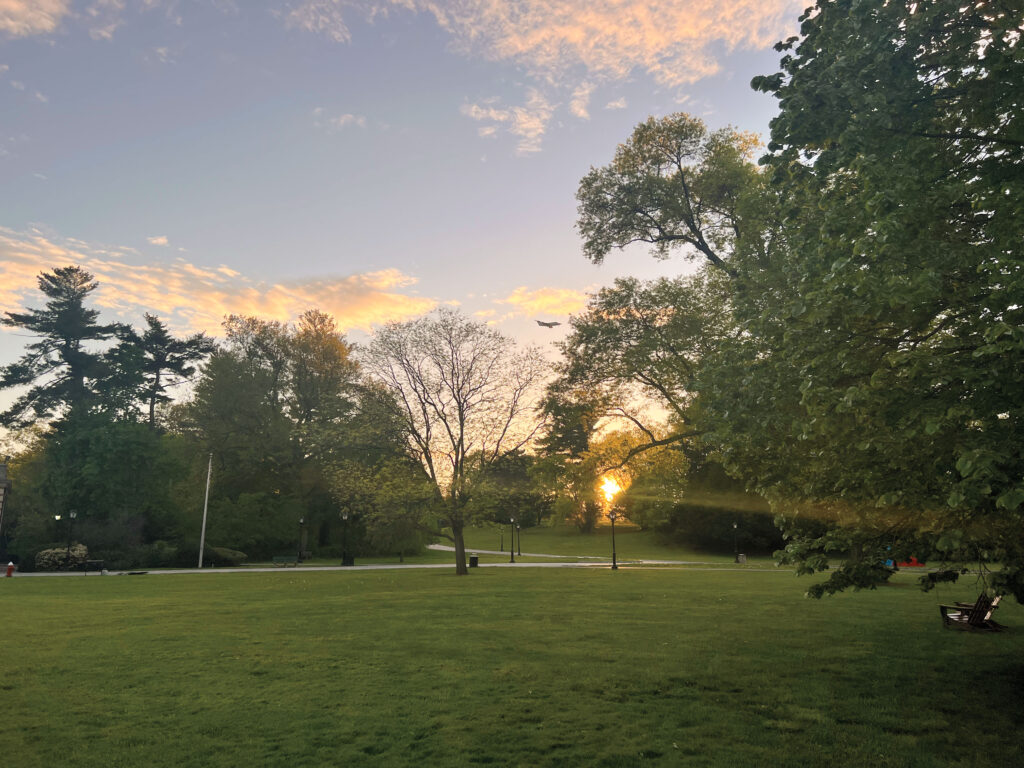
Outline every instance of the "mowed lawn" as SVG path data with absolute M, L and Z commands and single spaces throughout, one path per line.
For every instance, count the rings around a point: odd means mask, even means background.
M 38 578 L 21 577 L 0 582 L 3 621 L 0 734 L 5 764 L 20 767 L 198 766 L 1007 766 L 1024 764 L 1020 737 L 1024 707 L 1024 610 L 1009 599 L 998 618 L 1015 629 L 997 636 L 942 630 L 937 599 L 974 598 L 970 583 L 923 595 L 903 573 L 884 589 L 814 601 L 803 598 L 808 581 L 780 571 L 488 569 L 460 578 L 447 571 L 310 572 Z

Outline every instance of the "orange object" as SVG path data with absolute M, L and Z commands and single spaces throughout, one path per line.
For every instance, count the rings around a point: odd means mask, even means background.
M 925 563 L 918 561 L 917 558 L 912 556 L 908 561 L 904 562 L 899 562 L 897 565 L 900 567 L 924 567 Z
M 6 568 L 6 577 L 10 578 L 13 576 L 15 569 L 13 562 L 9 562 Z

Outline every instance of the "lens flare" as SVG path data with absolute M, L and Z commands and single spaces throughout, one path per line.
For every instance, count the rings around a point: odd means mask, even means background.
M 602 488 L 606 501 L 611 502 L 615 495 L 619 493 L 622 489 L 618 482 L 613 478 L 609 476 L 604 478 L 601 488 Z

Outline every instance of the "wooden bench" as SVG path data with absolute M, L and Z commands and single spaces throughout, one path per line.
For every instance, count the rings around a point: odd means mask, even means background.
M 287 556 L 275 556 L 273 559 L 273 563 L 275 567 L 285 567 L 289 566 L 293 567 L 297 565 L 297 559 L 295 555 L 289 555 Z
M 102 573 L 104 569 L 104 560 L 86 560 L 80 566 L 86 576 L 90 570 Z
M 945 627 L 969 630 L 992 631 L 999 631 L 1006 628 L 991 618 L 1000 601 L 1001 596 L 991 598 L 982 593 L 975 603 L 956 602 L 952 605 L 940 605 L 939 610 Z

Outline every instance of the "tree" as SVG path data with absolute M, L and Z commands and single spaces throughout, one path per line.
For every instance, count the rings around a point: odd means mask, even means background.
M 610 165 L 592 170 L 581 180 L 577 193 L 578 207 L 577 228 L 584 240 L 584 254 L 595 263 L 601 263 L 613 247 L 621 249 L 635 242 L 649 243 L 657 258 L 667 258 L 672 250 L 681 248 L 688 257 L 702 258 L 731 274 L 728 257 L 742 240 L 754 244 L 763 256 L 771 251 L 772 240 L 762 238 L 764 207 L 750 204 L 764 194 L 762 178 L 751 158 L 758 144 L 757 136 L 727 128 L 710 132 L 701 120 L 679 112 L 662 118 L 651 118 L 636 127 L 631 137 L 618 148 Z
M 511 341 L 486 325 L 472 322 L 455 311 L 443 309 L 429 316 L 404 323 L 391 323 L 377 331 L 361 359 L 368 370 L 393 395 L 410 454 L 420 462 L 436 494 L 436 513 L 448 528 L 455 548 L 457 574 L 467 574 L 463 530 L 474 515 L 469 504 L 480 475 L 507 453 L 529 446 L 540 425 L 533 413 L 545 366 L 537 350 L 517 351 Z
M 988 584 L 1024 600 L 1024 373 L 1019 364 L 1024 348 L 1024 267 L 1021 256 L 1024 197 L 1024 70 L 1020 29 L 1024 13 L 1015 3 L 894 3 L 883 0 L 823 0 L 802 17 L 801 36 L 780 44 L 782 72 L 754 80 L 755 87 L 780 99 L 766 161 L 783 206 L 785 246 L 771 263 L 739 259 L 732 265 L 748 289 L 734 307 L 748 334 L 724 352 L 718 374 L 708 377 L 700 394 L 716 427 L 713 436 L 730 466 L 755 482 L 785 516 L 791 541 L 787 556 L 806 572 L 825 569 L 829 552 L 848 551 L 849 561 L 811 594 L 872 585 L 888 576 L 878 564 L 889 555 L 1002 564 Z M 827 525 L 824 535 L 802 533 L 799 525 L 809 517 Z M 951 569 L 928 577 L 927 583 L 957 575 Z M 757 387 L 754 398 L 734 383 Z
M 46 419 L 62 415 L 73 409 L 87 407 L 95 395 L 93 384 L 103 376 L 104 366 L 102 354 L 91 349 L 88 344 L 109 339 L 118 329 L 119 325 L 102 325 L 97 322 L 99 313 L 84 306 L 88 296 L 98 285 L 91 274 L 76 266 L 69 266 L 42 273 L 38 279 L 39 290 L 49 299 L 44 309 L 32 309 L 19 313 L 5 312 L 0 324 L 25 329 L 40 339 L 28 345 L 26 354 L 16 362 L 0 368 L 0 389 L 22 386 L 29 387 L 0 417 L 0 424 L 7 426 L 26 426 L 36 419 Z
M 329 421 L 346 410 L 346 400 L 351 398 L 351 389 L 358 375 L 358 365 L 352 357 L 352 348 L 338 331 L 334 318 L 318 310 L 307 310 L 300 318 L 296 328 L 290 339 L 290 378 L 291 394 L 289 404 L 293 419 L 300 424 Z
M 621 279 L 592 296 L 585 312 L 571 320 L 573 331 L 560 346 L 564 357 L 557 367 L 558 379 L 545 402 L 555 425 L 559 424 L 557 413 L 590 405 L 591 429 L 611 420 L 624 421 L 647 438 L 636 442 L 620 460 L 620 466 L 645 450 L 684 442 L 701 433 L 701 427 L 694 423 L 692 411 L 696 384 L 705 358 L 715 352 L 723 339 L 737 334 L 730 311 L 728 279 L 716 269 L 706 269 L 690 277 L 642 282 L 635 279 Z M 654 414 L 645 413 L 645 406 L 653 401 L 661 408 Z M 661 429 L 666 420 L 671 429 Z
M 215 343 L 202 332 L 181 339 L 173 337 L 168 331 L 166 326 L 156 315 L 145 313 L 146 328 L 141 335 L 131 330 L 119 346 L 123 354 L 136 357 L 141 380 L 140 393 L 148 409 L 148 423 L 151 429 L 156 425 L 156 404 L 168 402 L 170 398 L 166 393 L 167 389 L 191 378 L 196 372 L 195 364 L 209 356 L 215 350 Z
M 565 360 L 558 371 L 571 391 L 571 382 L 594 381 L 607 408 L 646 432 L 649 439 L 625 459 L 657 445 L 651 428 L 635 410 L 636 404 L 653 399 L 670 414 L 674 429 L 660 439 L 679 444 L 700 434 L 704 427 L 695 423 L 692 409 L 703 361 L 727 337 L 741 333 L 732 318 L 732 294 L 744 288 L 732 263 L 740 253 L 752 264 L 770 263 L 781 246 L 775 194 L 751 158 L 759 143 L 755 136 L 728 128 L 710 132 L 702 121 L 681 112 L 641 123 L 607 166 L 591 170 L 579 184 L 577 228 L 584 240 L 584 255 L 599 264 L 613 248 L 648 242 L 655 257 L 666 259 L 674 250 L 707 263 L 697 276 L 643 283 L 634 279 L 622 280 L 594 296 L 585 314 L 573 320 L 573 333 L 562 345 Z

